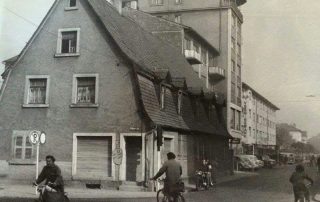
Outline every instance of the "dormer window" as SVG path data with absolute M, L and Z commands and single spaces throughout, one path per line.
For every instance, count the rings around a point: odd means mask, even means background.
M 183 94 L 182 91 L 179 91 L 178 94 L 178 104 L 177 102 L 178 108 L 178 114 L 181 115 L 182 105 Z
M 161 110 L 162 109 L 164 109 L 165 105 L 165 98 L 166 90 L 165 86 L 161 86 L 160 99 Z

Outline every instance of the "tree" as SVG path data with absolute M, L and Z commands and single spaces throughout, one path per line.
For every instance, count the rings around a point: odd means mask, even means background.
M 281 148 L 289 149 L 294 142 L 295 142 L 289 133 L 289 132 L 286 127 L 284 127 L 280 124 L 281 125 L 277 125 L 276 130 L 276 144 Z

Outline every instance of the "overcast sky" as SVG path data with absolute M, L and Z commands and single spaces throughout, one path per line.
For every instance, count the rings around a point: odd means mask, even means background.
M 277 114 L 279 122 L 296 123 L 298 128 L 308 131 L 309 137 L 320 132 L 320 91 L 320 70 L 319 66 L 320 62 L 320 14 L 319 10 L 320 6 L 320 0 L 270 0 L 266 1 L 258 0 L 250 0 L 240 8 L 244 16 L 243 33 L 243 80 L 281 109 Z M 52 4 L 53 0 L 0 0 L 0 60 L 2 61 L 18 54 L 31 36 L 38 25 Z M 312 98 L 306 96 L 312 94 L 317 96 Z M 4 71 L 1 64 L 0 72 Z

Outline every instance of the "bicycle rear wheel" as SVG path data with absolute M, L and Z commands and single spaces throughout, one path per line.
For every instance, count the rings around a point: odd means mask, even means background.
M 165 194 L 164 196 L 163 189 L 161 189 L 157 191 L 157 202 L 169 202 L 168 198 Z

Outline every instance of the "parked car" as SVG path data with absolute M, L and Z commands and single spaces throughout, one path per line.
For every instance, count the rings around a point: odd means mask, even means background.
M 247 158 L 246 158 L 242 155 L 238 155 L 234 156 L 234 158 L 235 168 L 241 170 L 249 170 L 254 169 L 254 166 L 251 161 Z
M 253 162 L 255 163 L 257 169 L 260 168 L 262 168 L 264 166 L 264 162 L 263 161 L 258 159 L 255 155 L 244 155 L 246 156 Z
M 261 155 L 263 156 L 258 156 L 258 159 L 262 160 L 264 163 L 264 167 L 271 168 L 272 168 L 276 165 L 276 161 L 273 159 L 269 157 L 271 156 L 265 155 Z
M 239 166 L 237 168 L 241 170 L 248 170 L 257 169 L 261 166 L 259 166 L 257 161 L 253 158 L 251 157 L 254 155 L 236 155 L 235 158 L 235 166 Z

